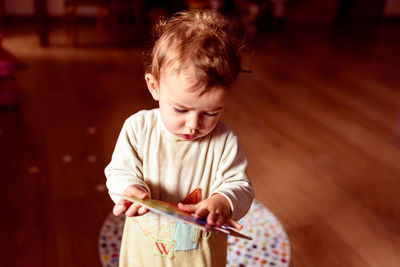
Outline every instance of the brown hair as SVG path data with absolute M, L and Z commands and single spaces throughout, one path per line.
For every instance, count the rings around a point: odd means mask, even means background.
M 163 67 L 170 66 L 177 64 L 179 70 L 188 69 L 194 66 L 194 73 L 197 83 L 205 88 L 203 93 L 216 86 L 221 86 L 225 88 L 230 88 L 232 84 L 236 79 L 241 67 L 240 48 L 240 44 L 229 24 L 228 20 L 218 12 L 209 10 L 194 10 L 177 13 L 169 19 L 161 22 L 155 27 L 156 41 L 152 50 L 150 64 L 147 69 L 147 73 L 151 73 L 159 82 Z

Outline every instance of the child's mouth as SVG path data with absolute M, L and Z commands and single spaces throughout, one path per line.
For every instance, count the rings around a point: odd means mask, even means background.
M 196 138 L 196 135 L 183 134 L 181 135 L 183 139 L 188 140 L 192 140 Z

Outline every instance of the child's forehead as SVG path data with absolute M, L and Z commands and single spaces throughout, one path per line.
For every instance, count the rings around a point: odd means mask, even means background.
M 194 93 L 200 96 L 204 93 L 213 90 L 210 88 L 206 88 L 206 83 L 197 76 L 195 74 L 194 70 L 189 69 L 185 68 L 176 68 L 172 67 L 166 69 L 160 73 L 160 87 L 166 87 L 170 89 L 177 90 L 182 91 L 180 92 Z
M 174 62 L 176 63 L 166 65 L 166 66 L 161 69 L 161 80 L 170 78 L 179 79 L 180 81 L 184 81 L 185 83 L 196 84 L 200 84 L 200 82 L 195 74 L 195 70 L 194 66 L 186 65 L 181 64 L 177 62 Z

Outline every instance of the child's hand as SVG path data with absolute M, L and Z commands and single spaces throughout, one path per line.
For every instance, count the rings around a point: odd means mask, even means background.
M 125 215 L 129 217 L 142 215 L 148 212 L 148 209 L 142 206 L 121 198 L 119 202 L 115 205 L 113 209 L 113 215 L 118 216 L 125 212 Z M 130 186 L 125 190 L 123 194 L 129 196 L 133 196 L 137 197 L 141 199 L 145 199 L 150 197 L 147 191 L 141 187 L 139 186 L 131 185 L 133 186 Z
M 226 225 L 240 230 L 242 227 L 242 225 L 231 219 L 231 214 L 230 205 L 227 199 L 223 196 L 219 194 L 215 194 L 209 198 L 202 201 L 194 205 L 178 203 L 178 208 L 183 211 L 194 214 L 196 218 L 200 218 L 207 217 L 207 224 L 211 226 L 215 226 L 220 227 L 225 224 Z

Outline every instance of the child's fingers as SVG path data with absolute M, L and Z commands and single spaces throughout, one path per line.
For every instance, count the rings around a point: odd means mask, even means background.
M 182 211 L 189 213 L 195 213 L 197 209 L 196 210 L 196 205 L 186 204 L 178 203 L 178 208 Z
M 138 209 L 138 210 L 137 214 L 140 215 L 144 215 L 145 214 L 149 211 L 146 207 L 142 206 Z
M 195 213 L 195 217 L 198 218 L 202 218 L 207 216 L 208 218 L 209 210 L 204 208 L 202 209 L 197 209 L 197 211 Z
M 132 195 L 141 199 L 149 198 L 149 193 L 136 186 L 130 186 L 125 190 L 124 194 L 128 195 Z
M 125 213 L 126 216 L 131 216 L 142 215 L 148 212 L 147 208 L 142 207 L 142 210 L 140 205 L 136 204 L 131 204 L 133 203 L 129 201 L 121 198 L 118 203 L 114 206 L 113 211 L 114 216 L 118 216 L 124 213 Z M 137 197 L 141 199 L 149 198 L 150 197 L 147 191 L 146 191 L 140 187 L 136 186 L 129 186 L 124 192 L 124 194 L 129 196 L 129 195 Z
M 126 200 L 122 199 L 114 206 L 113 210 L 113 214 L 116 216 L 118 216 L 125 212 L 129 207 L 130 205 L 131 207 L 131 202 L 130 202 Z
M 136 216 L 138 212 L 138 211 L 141 207 L 141 206 L 137 204 L 133 204 L 126 210 L 125 215 L 129 217 Z
M 144 207 L 137 204 L 132 204 L 130 201 L 128 206 L 123 205 L 126 203 L 119 203 L 114 206 L 113 212 L 115 216 L 118 216 L 122 214 L 122 213 L 126 213 L 124 214 L 129 217 L 137 215 L 143 215 L 148 212 L 148 209 Z
M 217 224 L 220 220 L 221 217 L 222 219 L 222 221 L 220 225 L 222 225 L 223 221 L 223 219 L 219 211 L 220 210 L 211 210 L 207 216 L 207 224 L 213 226 Z
M 239 223 L 230 218 L 228 218 L 221 213 L 217 208 L 216 210 L 210 211 L 210 212 L 207 217 L 207 224 L 211 226 L 215 226 L 220 227 L 223 225 L 224 225 L 240 230 L 244 227 Z
M 113 213 L 116 217 L 117 216 L 121 215 L 124 211 L 124 206 L 118 203 L 118 204 L 115 205 L 113 209 Z
M 243 228 L 243 227 L 244 226 L 239 223 L 231 219 L 229 219 L 226 224 L 231 227 L 236 228 L 234 229 L 241 230 Z
M 226 218 L 220 215 L 221 216 L 218 216 L 215 222 L 215 225 L 218 227 L 220 227 L 226 223 Z

